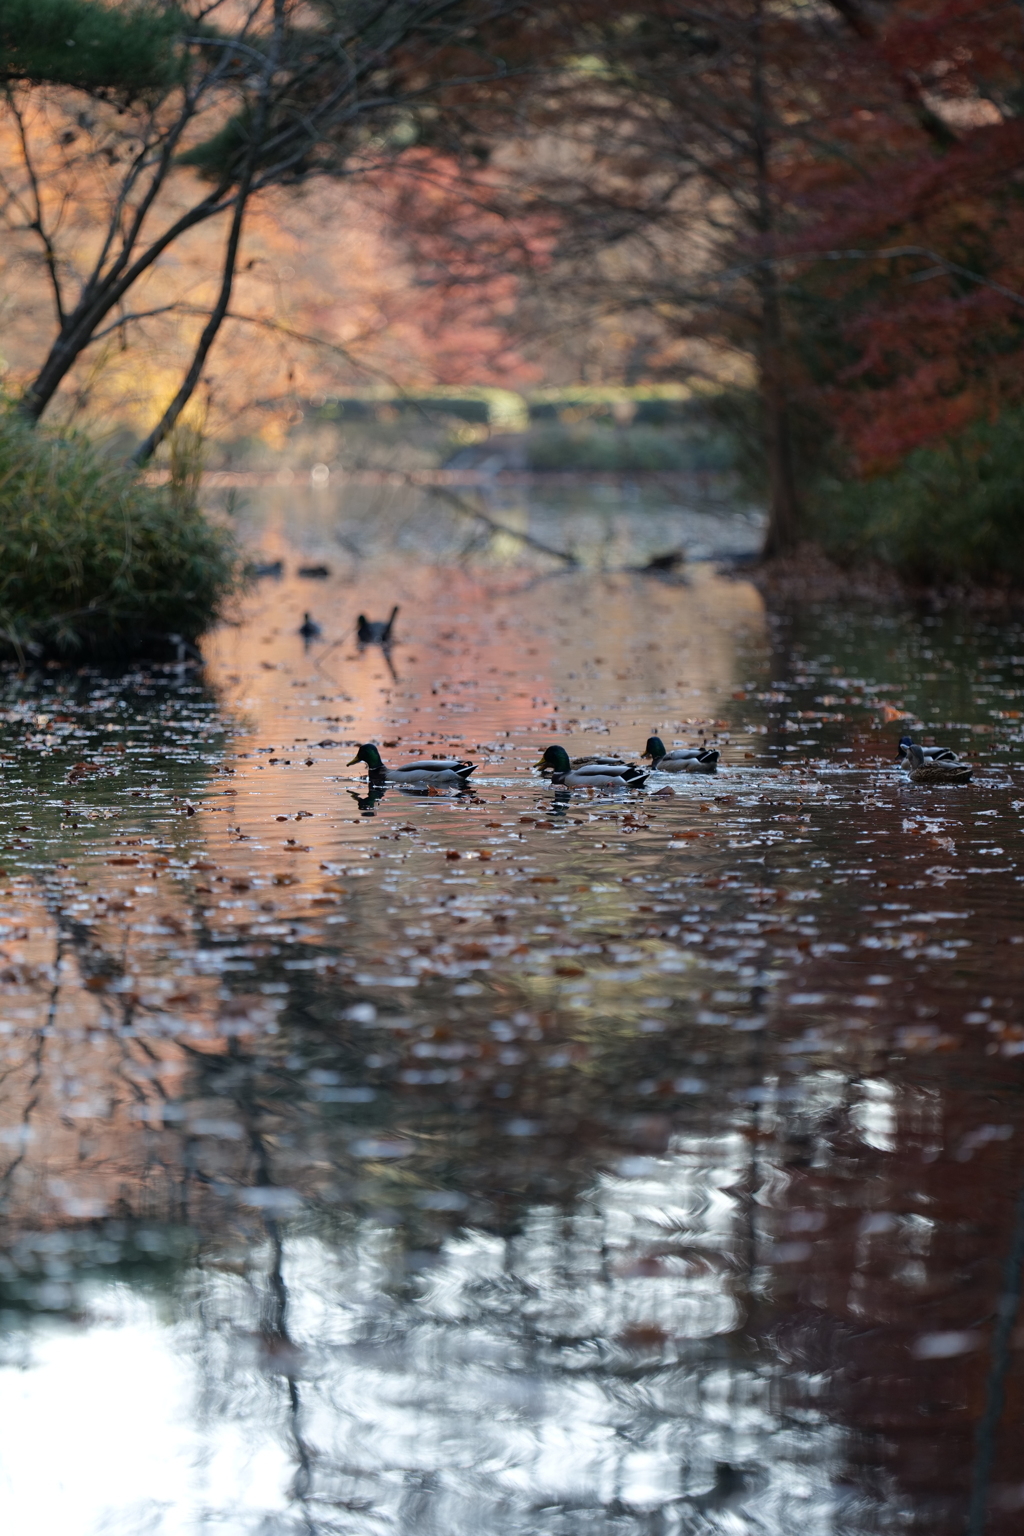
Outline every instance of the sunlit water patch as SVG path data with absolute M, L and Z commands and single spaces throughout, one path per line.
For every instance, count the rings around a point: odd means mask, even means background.
M 704 565 L 669 583 L 624 570 L 562 574 L 478 558 L 446 566 L 416 560 L 260 583 L 237 624 L 210 638 L 206 665 L 140 669 L 123 677 L 53 671 L 4 679 L 0 1298 L 5 1328 L 0 1475 L 15 1527 L 77 1532 L 277 1531 L 554 1533 L 1015 1531 L 1024 1501 L 1019 1465 L 1022 1019 L 1020 630 L 859 611 L 768 618 L 753 587 Z M 716 776 L 653 775 L 639 792 L 557 791 L 533 770 L 545 745 L 638 755 L 648 734 L 721 751 Z M 478 763 L 468 794 L 372 793 L 348 759 L 368 739 L 390 760 L 443 751 Z M 919 790 L 894 766 L 895 742 L 907 728 L 951 742 L 975 767 L 968 788 Z M 383 616 L 400 606 L 392 651 L 354 644 L 355 615 Z M 324 633 L 307 648 L 295 631 L 308 610 Z

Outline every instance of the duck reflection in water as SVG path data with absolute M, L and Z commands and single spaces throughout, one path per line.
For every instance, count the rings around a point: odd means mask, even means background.
M 388 785 L 381 783 L 370 783 L 366 795 L 361 795 L 351 790 L 347 791 L 357 804 L 362 816 L 371 816 L 375 814 L 375 808 L 385 795 Z

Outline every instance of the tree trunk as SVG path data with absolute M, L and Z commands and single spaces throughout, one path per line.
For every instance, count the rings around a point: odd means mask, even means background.
M 769 491 L 768 517 L 762 555 L 768 559 L 791 553 L 799 543 L 803 511 L 797 486 L 790 406 L 784 371 L 781 315 L 774 269 L 765 264 L 760 285 L 762 300 L 762 329 L 759 380 Z
M 796 478 L 784 354 L 784 326 L 774 254 L 775 213 L 771 184 L 771 146 L 773 125 L 764 68 L 764 0 L 753 0 L 751 29 L 752 59 L 751 83 L 753 156 L 756 197 L 755 227 L 763 253 L 755 280 L 760 302 L 759 375 L 769 487 L 768 520 L 762 554 L 767 559 L 792 552 L 799 542 L 801 510 Z
M 94 333 L 115 308 L 122 297 L 176 239 L 220 210 L 220 202 L 225 188 L 221 186 L 173 223 L 125 270 L 117 275 L 111 274 L 93 283 L 72 312 L 68 314 L 36 378 L 21 398 L 19 410 L 34 423 L 38 421 L 82 352 L 90 345 Z
M 215 306 L 201 334 L 190 365 L 178 390 L 157 424 L 132 455 L 132 461 L 139 465 L 146 464 L 173 429 L 196 388 L 208 355 L 228 310 L 237 263 L 238 251 L 249 192 L 254 155 L 250 154 L 249 161 L 239 189 L 225 250 L 220 290 Z

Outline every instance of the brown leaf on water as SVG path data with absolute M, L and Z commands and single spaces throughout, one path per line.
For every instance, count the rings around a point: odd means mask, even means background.
M 551 875 L 536 875 L 529 878 L 529 883 L 551 883 L 549 884 L 559 883 L 558 877 Z
M 455 945 L 456 954 L 462 959 L 481 959 L 490 958 L 492 951 L 488 945 L 474 941 Z

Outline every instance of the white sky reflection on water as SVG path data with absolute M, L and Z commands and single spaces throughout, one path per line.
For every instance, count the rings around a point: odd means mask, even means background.
M 304 1529 L 290 1490 L 305 1457 L 313 1469 L 302 1507 L 316 1530 L 506 1535 L 562 1529 L 555 1506 L 597 1516 L 610 1507 L 663 1511 L 666 1530 L 758 1531 L 826 1536 L 841 1433 L 823 1421 L 785 1426 L 770 1408 L 771 1375 L 741 1359 L 711 1358 L 703 1344 L 738 1324 L 732 1270 L 743 1216 L 729 1192 L 744 1176 L 749 1151 L 741 1136 L 686 1142 L 622 1176 L 603 1175 L 568 1217 L 537 1207 L 514 1239 L 470 1231 L 448 1241 L 409 1302 L 384 1286 L 391 1234 L 368 1224 L 332 1250 L 310 1236 L 286 1243 L 282 1271 L 289 1298 L 291 1348 L 268 1357 L 255 1330 L 260 1304 L 248 1277 L 195 1270 L 191 1282 L 198 1305 L 189 1322 L 168 1323 L 158 1307 L 117 1286 L 101 1289 L 91 1305 L 98 1324 L 83 1332 L 42 1324 L 31 1333 L 32 1369 L 0 1372 L 3 1503 L 12 1529 L 75 1536 L 186 1536 L 210 1528 L 235 1534 Z M 752 1486 L 713 1510 L 716 1464 L 769 1468 Z M 660 1231 L 692 1246 L 693 1260 L 656 1274 L 646 1256 Z M 628 1368 L 629 1350 L 659 1339 L 661 1369 L 639 1380 Z M 747 1494 L 756 1495 L 756 1521 L 743 1513 Z M 417 1486 L 430 1503 L 415 1513 Z
M 284 1451 L 263 1433 L 254 1444 L 250 1425 L 196 1415 L 199 1382 L 194 1362 L 182 1348 L 182 1330 L 161 1320 L 157 1307 L 117 1286 L 98 1294 L 95 1308 L 104 1321 L 80 1331 L 71 1326 L 42 1324 L 31 1333 L 30 1369 L 11 1367 L 0 1370 L 0 1506 L 6 1531 L 46 1536 L 139 1536 L 143 1532 L 185 1536 L 199 1530 L 211 1511 L 217 1510 L 217 1530 L 248 1534 L 269 1511 L 285 1511 L 291 1470 Z

